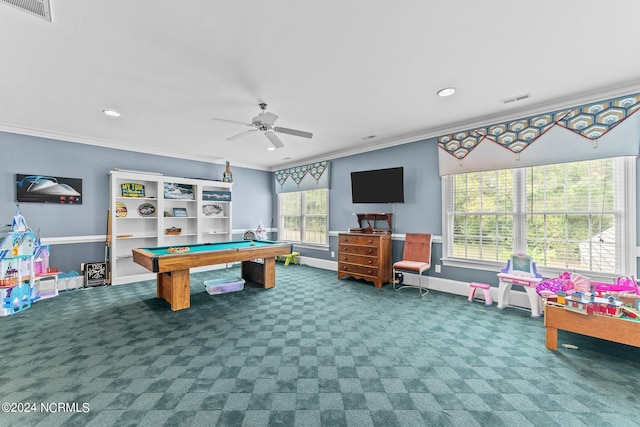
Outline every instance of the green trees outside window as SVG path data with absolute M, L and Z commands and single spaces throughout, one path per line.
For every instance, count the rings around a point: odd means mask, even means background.
M 318 189 L 306 191 L 286 193 L 279 194 L 279 216 L 280 220 L 279 235 L 279 240 L 291 241 L 303 243 L 328 245 L 328 189 Z
M 512 253 L 526 253 L 532 256 L 538 265 L 565 269 L 614 273 L 619 272 L 621 222 L 623 218 L 622 203 L 624 181 L 621 171 L 621 159 L 610 158 L 579 162 L 506 170 L 459 174 L 448 177 L 448 199 L 447 218 L 449 238 L 448 257 L 474 260 L 505 262 Z

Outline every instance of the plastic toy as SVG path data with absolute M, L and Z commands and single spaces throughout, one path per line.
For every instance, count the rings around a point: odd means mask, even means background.
M 497 307 L 501 309 L 510 306 L 510 292 L 513 284 L 523 286 L 529 300 L 531 311 L 531 317 L 540 317 L 542 314 L 542 300 L 536 292 L 536 287 L 542 280 L 541 275 L 537 272 L 535 263 L 530 256 L 523 254 L 514 254 L 509 259 L 506 266 L 498 275 L 499 280 L 498 297 L 498 305 Z

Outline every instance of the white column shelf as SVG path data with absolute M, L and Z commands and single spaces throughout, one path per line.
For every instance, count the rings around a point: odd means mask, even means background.
M 231 209 L 231 192 L 232 184 L 225 182 L 114 170 L 110 172 L 111 242 L 111 283 L 118 284 L 154 278 L 147 270 L 133 262 L 131 249 L 141 247 L 168 246 L 230 241 L 232 236 Z

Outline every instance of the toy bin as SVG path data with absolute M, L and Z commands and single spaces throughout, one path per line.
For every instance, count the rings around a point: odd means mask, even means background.
M 239 291 L 244 289 L 245 279 L 239 278 L 224 278 L 220 279 L 208 280 L 204 281 L 205 288 L 208 294 L 214 295 L 232 292 Z

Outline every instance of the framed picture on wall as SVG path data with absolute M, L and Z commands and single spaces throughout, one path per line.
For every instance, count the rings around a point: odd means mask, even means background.
M 16 174 L 16 201 L 21 202 L 50 203 L 67 204 L 82 204 L 82 179 L 74 178 L 57 177 L 41 175 Z

